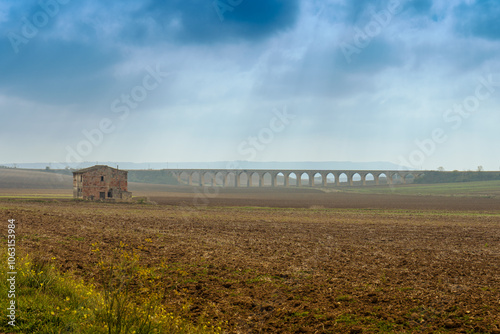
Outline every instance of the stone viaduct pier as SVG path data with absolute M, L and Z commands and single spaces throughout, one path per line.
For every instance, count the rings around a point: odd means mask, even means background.
M 254 187 L 262 187 L 266 185 L 274 187 L 278 186 L 282 186 L 286 187 L 295 186 L 299 187 L 304 186 L 341 186 L 341 179 L 345 185 L 353 186 L 356 178 L 356 183 L 363 186 L 367 186 L 367 179 L 371 180 L 370 184 L 379 185 L 382 178 L 385 184 L 402 183 L 406 183 L 416 177 L 423 175 L 425 171 L 397 170 L 288 170 L 239 169 L 235 170 L 223 169 L 168 169 L 180 184 L 185 183 L 193 186 Z M 306 184 L 302 181 L 306 179 L 308 180 Z

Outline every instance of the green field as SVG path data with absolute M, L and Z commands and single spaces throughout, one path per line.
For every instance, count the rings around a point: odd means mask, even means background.
M 353 192 L 367 194 L 386 194 L 409 195 L 428 195 L 451 196 L 466 196 L 489 197 L 500 197 L 500 181 L 482 181 L 478 182 L 443 183 L 435 184 L 409 184 L 403 185 L 363 187 L 344 188 L 344 192 Z

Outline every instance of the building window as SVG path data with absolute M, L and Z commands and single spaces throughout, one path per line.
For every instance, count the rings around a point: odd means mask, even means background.
M 101 199 L 105 199 L 105 192 L 100 192 L 99 195 L 100 200 Z
M 101 176 L 101 181 L 104 181 L 104 176 Z

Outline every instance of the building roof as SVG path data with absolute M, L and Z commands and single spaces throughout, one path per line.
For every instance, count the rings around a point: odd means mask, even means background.
M 113 170 L 125 173 L 127 173 L 129 172 L 125 170 L 121 170 L 105 165 L 96 165 L 90 167 L 81 169 L 73 172 L 74 176 L 76 174 L 80 174 L 88 172 L 96 169 L 101 168 L 113 169 Z

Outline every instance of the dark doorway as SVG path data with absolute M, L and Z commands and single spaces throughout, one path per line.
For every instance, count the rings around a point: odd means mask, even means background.
M 112 191 L 110 191 L 112 190 L 108 191 L 108 198 L 112 198 Z

